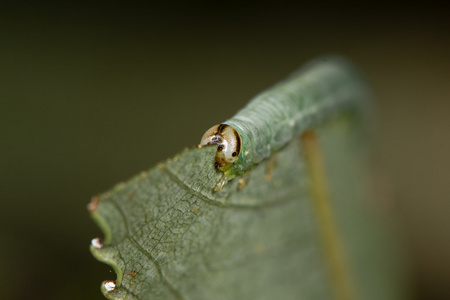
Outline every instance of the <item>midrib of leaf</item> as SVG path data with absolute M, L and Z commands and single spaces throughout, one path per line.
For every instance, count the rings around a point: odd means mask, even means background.
M 342 244 L 341 237 L 330 202 L 330 197 L 325 166 L 323 162 L 323 155 L 315 132 L 311 130 L 304 133 L 301 137 L 304 153 L 309 170 L 313 205 L 316 216 L 326 258 L 329 266 L 336 297 L 340 300 L 352 300 L 357 299 L 348 267 L 348 263 L 344 251 Z

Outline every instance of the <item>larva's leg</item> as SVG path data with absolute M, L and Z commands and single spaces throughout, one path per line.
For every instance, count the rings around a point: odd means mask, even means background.
M 216 192 L 223 189 L 226 184 L 227 184 L 229 180 L 228 177 L 225 176 L 224 175 L 214 189 L 215 193 Z

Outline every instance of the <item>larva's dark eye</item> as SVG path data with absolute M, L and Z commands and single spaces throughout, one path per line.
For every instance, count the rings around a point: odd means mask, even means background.
M 235 162 L 237 159 L 241 149 L 241 139 L 237 131 L 232 127 L 228 125 L 224 124 L 219 124 L 212 127 L 206 131 L 202 138 L 200 143 L 200 147 L 208 145 L 216 144 L 218 145 L 216 157 L 216 168 L 223 169 L 227 166 Z

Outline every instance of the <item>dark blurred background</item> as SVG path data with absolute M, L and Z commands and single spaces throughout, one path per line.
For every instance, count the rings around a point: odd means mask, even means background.
M 99 193 L 189 146 L 197 144 L 205 129 L 231 116 L 256 93 L 276 82 L 305 62 L 323 54 L 338 53 L 351 58 L 365 73 L 372 85 L 378 100 L 378 118 L 374 170 L 375 185 L 380 198 L 377 209 L 394 217 L 400 226 L 412 264 L 410 272 L 416 299 L 450 299 L 450 187 L 448 183 L 450 163 L 450 21 L 447 9 L 410 3 L 406 6 L 360 7 L 352 5 L 264 4 L 230 4 L 223 2 L 164 4 L 141 6 L 112 1 L 104 5 L 59 3 L 50 5 L 36 1 L 28 4 L 20 3 L 0 7 L 0 240 L 0 299 L 103 299 L 99 284 L 106 279 L 115 279 L 115 274 L 108 266 L 96 261 L 89 252 L 90 238 L 103 235 L 87 213 L 86 206 L 92 195 Z

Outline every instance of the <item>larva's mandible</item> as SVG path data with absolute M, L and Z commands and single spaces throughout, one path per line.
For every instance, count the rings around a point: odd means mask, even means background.
M 234 116 L 221 124 L 216 125 L 207 130 L 201 139 L 200 146 L 217 144 L 216 167 L 224 172 L 225 181 L 241 175 L 300 135 L 306 130 L 313 128 L 328 119 L 344 112 L 354 112 L 359 116 L 366 107 L 372 94 L 350 63 L 340 58 L 329 58 L 315 61 L 302 68 L 283 81 L 256 96 L 242 109 Z

